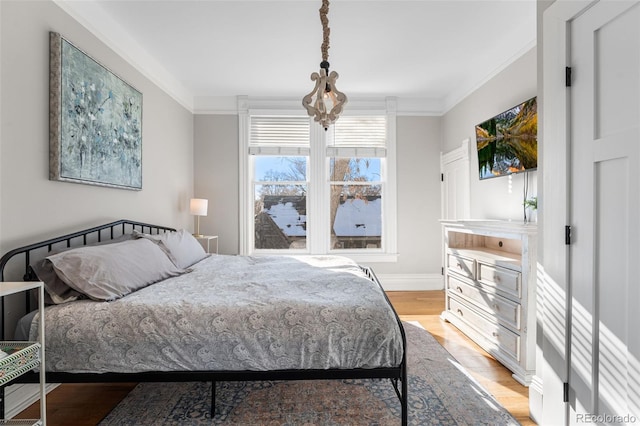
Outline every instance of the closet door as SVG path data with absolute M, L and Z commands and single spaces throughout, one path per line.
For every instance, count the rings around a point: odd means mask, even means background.
M 442 178 L 441 197 L 441 219 L 453 220 L 470 219 L 470 185 L 469 170 L 470 166 L 469 157 L 469 139 L 465 139 L 459 148 L 441 155 L 441 174 Z
M 640 209 L 640 148 L 640 3 L 625 1 L 601 1 L 574 20 L 571 25 L 571 66 L 573 75 L 571 91 L 571 212 L 572 236 L 570 250 L 571 311 L 570 374 L 570 423 L 628 423 L 624 416 L 634 416 L 640 422 L 640 238 L 638 213 Z M 588 419 L 589 414 L 602 416 Z

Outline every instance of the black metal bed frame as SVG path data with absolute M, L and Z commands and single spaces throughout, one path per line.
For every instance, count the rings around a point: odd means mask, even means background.
M 408 425 L 408 400 L 406 342 L 406 335 L 401 321 L 386 295 L 383 291 L 387 303 L 393 312 L 401 333 L 403 348 L 402 360 L 400 366 L 363 369 L 327 369 L 252 371 L 181 371 L 130 373 L 69 373 L 51 372 L 46 374 L 46 383 L 100 383 L 123 382 L 212 382 L 212 392 L 211 413 L 213 417 L 215 406 L 215 381 L 301 380 L 340 379 L 390 379 L 401 406 L 401 425 Z M 107 232 L 107 241 L 137 229 L 143 232 L 156 233 L 174 231 L 174 228 L 122 219 L 113 222 L 18 248 L 10 251 L 0 258 L 0 280 L 4 282 L 4 270 L 10 260 L 19 255 L 25 255 L 24 281 L 38 280 L 29 266 L 32 260 L 31 252 L 46 247 L 49 252 L 61 243 L 65 243 L 67 248 L 74 246 L 81 246 L 89 244 L 88 236 L 94 234 L 98 242 L 104 241 Z M 39 383 L 39 375 L 32 371 L 19 377 L 9 384 L 24 383 Z M 5 385 L 0 390 L 0 418 L 4 418 L 5 408 Z M 382 289 L 380 282 L 370 268 L 360 266 L 368 277 Z M 30 309 L 29 294 L 25 292 L 27 313 Z M 5 301 L 2 297 L 2 315 L 4 324 Z M 4 339 L 4 328 L 0 327 L 0 339 Z

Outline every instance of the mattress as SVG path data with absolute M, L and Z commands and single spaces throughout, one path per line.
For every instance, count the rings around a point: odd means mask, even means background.
M 403 353 L 401 333 L 395 315 L 379 285 L 367 278 L 359 266 L 349 259 L 338 256 L 279 256 L 259 257 L 218 255 L 208 257 L 194 265 L 190 273 L 160 281 L 117 300 L 109 302 L 83 300 L 47 307 L 45 311 L 46 325 L 46 370 L 50 372 L 93 373 L 133 373 L 153 371 L 255 371 L 397 367 L 401 364 Z M 37 314 L 31 322 L 29 334 L 32 338 L 38 334 Z

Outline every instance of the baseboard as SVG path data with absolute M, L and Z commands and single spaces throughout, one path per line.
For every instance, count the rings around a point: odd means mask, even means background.
M 541 424 L 540 422 L 543 417 L 543 382 L 541 377 L 534 375 L 531 383 L 529 389 L 529 404 L 530 418 L 534 420 L 537 424 Z
M 385 291 L 415 291 L 438 290 L 444 290 L 443 280 L 443 276 L 439 274 L 376 274 L 382 286 Z
M 40 384 L 17 384 L 8 386 L 5 390 L 6 394 L 5 406 L 6 410 L 5 416 L 7 419 L 11 419 L 34 403 L 39 400 L 40 394 Z M 56 383 L 46 384 L 46 391 L 47 393 L 56 388 L 59 384 Z

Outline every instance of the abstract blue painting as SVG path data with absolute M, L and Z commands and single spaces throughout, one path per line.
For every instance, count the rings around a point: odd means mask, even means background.
M 136 190 L 142 189 L 142 94 L 137 90 L 55 32 L 50 32 L 50 179 Z

